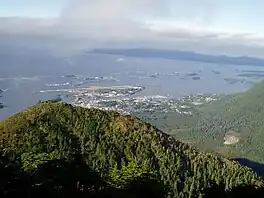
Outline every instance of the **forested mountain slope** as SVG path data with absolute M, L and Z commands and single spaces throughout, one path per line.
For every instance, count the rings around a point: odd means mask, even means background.
M 245 93 L 236 94 L 232 96 L 228 96 L 223 102 L 213 103 L 205 109 L 205 115 L 189 135 L 191 139 L 193 139 L 203 145 L 207 145 L 213 149 L 217 147 L 229 156 L 236 157 L 241 157 L 241 156 L 260 162 L 264 162 L 264 143 L 263 145 L 264 137 L 264 82 L 261 82 Z M 239 139 L 238 143 L 231 145 L 224 145 L 224 140 L 225 134 L 230 132 L 234 133 Z
M 231 160 L 207 153 L 200 152 L 193 148 L 170 137 L 149 124 L 145 123 L 134 117 L 121 115 L 115 112 L 111 112 L 94 109 L 86 109 L 59 102 L 48 101 L 38 104 L 5 120 L 0 123 L 0 149 L 2 153 L 0 164 L 5 174 L 12 174 L 7 176 L 9 182 L 1 190 L 7 194 L 17 192 L 22 189 L 9 184 L 16 183 L 20 177 L 26 178 L 28 185 L 23 187 L 23 191 L 26 195 L 30 192 L 42 189 L 44 193 L 66 192 L 65 189 L 73 189 L 79 193 L 85 191 L 99 191 L 108 187 L 121 189 L 142 178 L 147 176 L 159 181 L 160 192 L 166 191 L 168 197 L 203 197 L 203 189 L 212 183 L 224 184 L 224 188 L 229 189 L 239 185 L 254 185 L 260 187 L 264 186 L 263 180 L 258 177 L 249 169 Z M 150 190 L 154 191 L 158 189 L 153 184 Z M 68 165 L 70 169 L 61 164 L 61 160 Z M 72 166 L 73 162 L 78 164 L 78 169 Z M 14 176 L 13 170 L 20 170 Z M 91 172 L 98 176 L 91 176 Z M 82 175 L 82 179 L 75 178 Z M 99 183 L 97 177 L 101 178 Z M 47 170 L 42 167 L 49 167 Z

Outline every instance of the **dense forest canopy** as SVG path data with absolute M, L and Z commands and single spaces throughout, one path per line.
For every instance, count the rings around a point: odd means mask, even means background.
M 5 120 L 0 123 L 0 150 L 2 154 L 0 162 L 0 168 L 4 176 L 1 179 L 2 187 L 1 192 L 3 196 L 22 195 L 48 195 L 57 194 L 64 195 L 68 194 L 80 195 L 85 192 L 91 195 L 104 195 L 115 192 L 121 193 L 120 197 L 129 192 L 132 197 L 140 197 L 137 192 L 143 185 L 144 192 L 151 197 L 205 197 L 204 191 L 213 184 L 221 186 L 227 192 L 235 187 L 245 185 L 254 186 L 254 189 L 264 187 L 264 181 L 248 168 L 242 166 L 236 162 L 213 154 L 200 152 L 196 149 L 178 141 L 149 124 L 131 116 L 124 116 L 112 111 L 103 111 L 96 109 L 86 109 L 55 101 L 46 101 L 27 109 Z M 147 197 L 145 193 L 141 196 Z
M 246 92 L 228 96 L 222 100 L 211 104 L 202 110 L 203 114 L 188 135 L 190 140 L 192 140 L 211 149 L 219 151 L 223 155 L 236 158 L 237 157 L 243 157 L 255 161 L 263 163 L 264 161 L 264 146 L 263 142 L 264 136 L 263 132 L 264 128 L 264 82 L 261 82 Z M 226 145 L 224 144 L 226 136 L 231 133 L 236 134 L 234 136 L 238 137 L 239 141 L 231 145 Z

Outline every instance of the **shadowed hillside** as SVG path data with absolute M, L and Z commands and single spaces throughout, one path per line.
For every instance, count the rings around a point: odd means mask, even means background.
M 260 176 L 263 177 L 264 177 L 264 164 L 258 163 L 245 158 L 234 158 L 233 160 L 237 161 L 238 162 L 242 165 L 249 167 Z

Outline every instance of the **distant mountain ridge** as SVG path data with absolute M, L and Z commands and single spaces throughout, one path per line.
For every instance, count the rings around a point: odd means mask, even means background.
M 174 59 L 178 60 L 195 61 L 209 63 L 213 63 L 227 65 L 227 64 L 240 65 L 245 65 L 264 66 L 264 59 L 246 56 L 234 57 L 223 55 L 218 55 L 220 56 L 214 55 L 204 54 L 200 53 L 187 51 L 173 50 L 154 49 L 142 48 L 136 48 L 132 49 L 95 49 L 87 53 L 109 54 L 112 55 L 120 55 L 130 57 L 154 58 Z

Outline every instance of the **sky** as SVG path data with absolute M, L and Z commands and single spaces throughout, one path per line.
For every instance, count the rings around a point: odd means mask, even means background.
M 38 17 L 42 18 L 43 17 L 47 18 L 51 17 L 55 17 L 59 16 L 61 9 L 67 5 L 67 0 L 0 0 L 0 17 Z
M 250 52 L 260 54 L 264 47 L 264 25 L 262 21 L 264 14 L 263 10 L 264 4 L 264 0 L 0 0 L 0 32 L 21 34 L 32 33 L 39 35 L 47 34 L 72 35 L 86 37 L 93 39 L 108 41 L 129 41 L 133 40 L 144 41 L 152 46 L 183 48 L 196 51 L 213 51 L 221 53 L 226 53 L 247 54 Z

